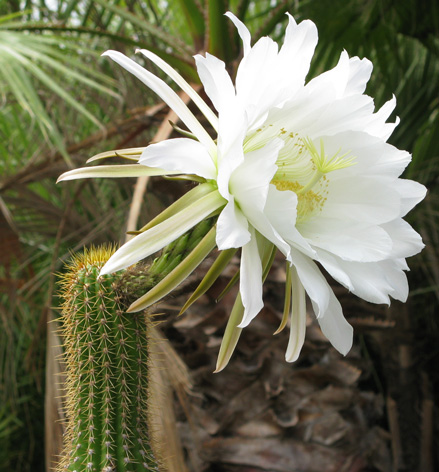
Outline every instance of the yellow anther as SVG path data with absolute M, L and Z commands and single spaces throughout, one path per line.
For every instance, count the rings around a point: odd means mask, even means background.
M 303 191 L 304 187 L 295 181 L 272 180 L 271 183 L 276 186 L 277 189 L 281 191 L 293 191 L 298 196 L 297 215 L 297 224 L 306 220 L 306 219 L 317 211 L 321 211 L 326 200 L 325 196 L 311 190 Z

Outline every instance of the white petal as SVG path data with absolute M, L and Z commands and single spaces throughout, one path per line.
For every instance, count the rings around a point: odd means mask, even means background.
M 234 171 L 230 178 L 229 190 L 235 197 L 236 201 L 244 208 L 249 206 L 262 211 L 265 206 L 270 183 L 278 168 L 276 162 L 280 150 L 284 144 L 281 139 L 274 139 L 262 148 L 245 154 L 244 162 Z
M 198 74 L 202 82 L 207 95 L 211 100 L 217 111 L 221 113 L 229 107 L 233 107 L 235 99 L 235 88 L 229 75 L 225 68 L 225 63 L 209 53 L 206 53 L 206 57 L 199 55 L 194 56 L 196 63 Z
M 289 261 L 289 245 L 295 247 L 310 257 L 314 257 L 315 252 L 299 232 L 296 227 L 297 203 L 297 196 L 294 192 L 288 191 L 279 191 L 274 185 L 270 185 L 264 212 L 271 226 L 279 236 L 280 240 L 287 242 L 288 251 L 286 253 L 284 248 L 273 238 L 254 224 L 252 219 L 252 224 L 266 237 L 276 245 L 286 256 Z
M 343 178 L 340 171 L 339 176 L 329 174 L 328 179 L 327 199 L 321 211 L 320 216 L 335 219 L 357 221 L 366 225 L 373 225 L 385 223 L 391 221 L 400 216 L 401 208 L 401 199 L 395 187 L 396 179 L 390 179 L 383 177 L 356 176 Z
M 314 262 L 305 256 L 296 251 L 293 251 L 292 258 L 300 279 L 312 303 L 314 311 L 324 334 L 338 351 L 345 355 L 350 349 L 352 345 L 353 335 L 353 329 L 345 319 L 343 315 L 341 306 L 328 283 Z
M 333 278 L 350 290 L 356 295 L 371 303 L 384 304 L 390 304 L 389 295 L 398 300 L 405 301 L 408 295 L 408 287 L 407 278 L 403 270 L 409 270 L 404 259 L 398 259 L 382 261 L 374 263 L 363 263 L 347 262 L 322 250 L 318 250 L 318 260 Z
M 361 60 L 357 57 L 349 58 L 347 51 L 342 51 L 337 65 L 332 69 L 321 74 L 309 82 L 307 88 L 312 91 L 319 89 L 327 89 L 327 91 L 333 92 L 332 100 L 353 95 L 361 95 L 364 91 L 372 73 L 373 65 L 367 58 Z M 331 95 L 327 97 L 330 99 Z
M 249 31 L 243 22 L 240 21 L 233 13 L 229 12 L 225 13 L 225 15 L 231 19 L 238 31 L 238 33 L 241 38 L 243 42 L 244 54 L 245 56 L 250 51 L 251 45 L 251 36 Z
M 273 223 L 281 225 L 283 229 L 289 224 L 289 235 L 294 234 L 295 230 L 295 221 L 297 197 L 291 192 L 283 198 L 279 194 L 277 198 L 273 197 L 268 203 L 268 194 L 278 191 L 269 183 L 277 170 L 275 163 L 279 152 L 284 143 L 279 139 L 275 139 L 261 149 L 247 153 L 244 161 L 233 173 L 230 180 L 230 189 L 245 216 L 259 232 L 274 244 L 289 258 L 289 246 L 276 230 L 271 221 L 273 218 Z
M 401 269 L 398 265 L 398 260 L 393 260 L 391 261 L 383 261 L 382 266 L 388 268 L 386 271 L 386 275 L 389 282 L 392 287 L 390 294 L 393 298 L 402 302 L 405 303 L 407 300 L 409 292 L 409 287 L 407 277 L 404 271 L 406 269 Z
M 408 223 L 401 219 L 397 219 L 389 223 L 384 224 L 383 228 L 389 235 L 393 241 L 393 245 L 391 255 L 392 258 L 404 258 L 412 256 L 419 253 L 423 249 L 424 245 L 421 237 Z
M 345 89 L 344 94 L 345 96 L 350 95 L 360 94 L 364 93 L 368 81 L 369 81 L 373 68 L 372 62 L 365 58 L 361 59 L 357 57 L 352 57 L 349 61 L 349 75 L 348 82 Z
M 218 249 L 223 250 L 231 248 L 238 248 L 243 246 L 249 242 L 251 237 L 248 228 L 248 221 L 241 211 L 235 204 L 233 196 L 230 196 L 230 200 L 220 214 L 217 223 L 217 229 L 216 240 Z
M 184 210 L 168 218 L 167 220 L 136 236 L 124 245 L 114 253 L 101 270 L 100 275 L 111 273 L 123 269 L 148 256 L 159 250 L 179 237 L 205 218 L 211 213 L 223 205 L 224 201 L 217 191 L 214 191 L 189 206 Z
M 331 135 L 351 130 L 363 131 L 365 126 L 373 112 L 374 108 L 373 100 L 369 97 L 365 95 L 352 95 L 336 100 L 334 100 L 314 112 L 314 114 L 308 116 L 308 120 L 312 119 L 312 123 L 308 128 L 307 132 L 311 135 L 316 135 L 320 134 Z
M 166 83 L 142 67 L 138 64 L 121 53 L 116 51 L 108 50 L 102 56 L 107 56 L 134 75 L 158 95 L 179 117 L 196 137 L 210 150 L 215 148 L 215 144 L 207 132 L 180 98 Z
M 392 266 L 389 268 L 386 261 L 367 263 L 354 262 L 344 261 L 336 256 L 330 256 L 333 258 L 329 260 L 329 255 L 320 249 L 318 252 L 319 260 L 332 277 L 349 288 L 357 296 L 369 302 L 380 304 L 390 304 L 389 295 L 394 289 L 390 282 L 393 278 L 392 271 L 401 269 Z M 349 281 L 349 286 L 343 282 L 343 278 L 339 275 L 344 272 Z
M 399 118 L 396 119 L 395 123 L 386 123 L 386 121 L 395 108 L 396 106 L 396 99 L 394 95 L 390 100 L 385 103 L 377 112 L 372 115 L 368 124 L 364 129 L 364 131 L 385 141 L 389 138 L 395 128 L 399 123 Z
M 242 247 L 240 270 L 240 291 L 243 305 L 245 309 L 242 322 L 238 326 L 240 329 L 246 327 L 260 311 L 263 307 L 262 292 L 263 288 L 262 277 L 262 265 L 254 229 L 250 228 L 251 236 L 251 240 Z
M 423 185 L 417 182 L 409 180 L 403 179 L 398 179 L 395 183 L 396 190 L 400 193 L 401 197 L 401 212 L 399 216 L 403 217 L 416 205 L 425 198 L 427 190 Z
M 284 254 L 286 259 L 290 262 L 290 246 L 281 236 L 276 230 L 269 220 L 264 212 L 261 212 L 253 208 L 245 208 L 245 215 L 248 220 L 254 228 L 256 228 L 258 232 L 262 234 L 265 238 L 271 242 Z
M 331 288 L 329 288 L 330 294 L 330 300 L 328 308 L 324 316 L 317 318 L 323 333 L 331 343 L 341 354 L 346 355 L 351 349 L 353 341 L 353 328 L 346 320 L 343 315 L 342 308 L 338 300 L 335 296 Z
M 316 217 L 300 225 L 300 232 L 309 241 L 312 246 L 321 248 L 340 257 L 345 260 L 363 262 L 372 262 L 386 259 L 390 256 L 393 244 L 391 238 L 385 230 L 378 225 L 368 226 L 348 220 L 344 220 L 333 218 Z
M 224 198 L 228 199 L 229 193 L 229 185 L 230 177 L 236 168 L 239 167 L 244 160 L 243 142 L 247 131 L 247 120 L 244 112 L 240 107 L 232 108 L 226 108 L 224 113 L 220 113 L 220 131 L 218 137 L 218 173 L 217 180 L 218 190 Z
M 236 89 L 238 98 L 246 110 L 248 117 L 250 127 L 259 120 L 261 116 L 266 114 L 269 107 L 273 105 L 273 97 L 277 97 L 278 91 L 273 85 L 275 81 L 277 65 L 278 45 L 274 41 L 267 37 L 262 37 L 251 49 L 241 62 L 238 68 L 236 79 Z
M 348 289 L 352 291 L 354 288 L 352 283 L 349 277 L 339 264 L 340 258 L 324 250 L 316 248 L 316 252 L 317 254 L 316 259 L 333 278 L 342 285 Z
M 316 26 L 312 21 L 308 20 L 303 21 L 298 25 L 292 16 L 287 13 L 289 20 L 285 34 L 284 42 L 279 52 L 278 61 L 280 65 L 279 73 L 281 74 L 278 79 L 283 88 L 287 86 L 282 92 L 286 94 L 289 100 L 297 87 L 304 84 L 305 78 L 309 70 L 310 63 L 318 40 L 318 34 Z
M 174 69 L 157 55 L 150 51 L 143 49 L 137 50 L 153 62 L 165 72 L 169 77 L 173 79 L 180 88 L 188 95 L 211 124 L 215 130 L 218 130 L 218 118 L 212 111 L 201 97 L 185 79 Z
M 262 124 L 270 110 L 274 107 L 280 107 L 288 100 L 292 98 L 303 85 L 317 41 L 317 31 L 315 25 L 310 21 L 304 21 L 298 25 L 289 14 L 289 23 L 287 27 L 283 46 L 279 52 L 276 43 L 267 37 L 261 38 L 245 55 L 239 66 L 236 79 L 236 87 L 238 98 L 248 112 L 249 129 L 254 129 Z
M 349 61 L 349 57 L 346 51 L 343 51 L 336 66 L 332 69 L 321 74 L 314 78 L 306 85 L 306 89 L 313 93 L 319 91 L 326 90 L 327 98 L 325 101 L 332 101 L 343 96 L 348 83 L 350 66 Z
M 187 138 L 176 138 L 149 145 L 142 153 L 138 163 L 151 167 L 163 167 L 186 174 L 194 174 L 207 179 L 215 179 L 216 175 L 216 168 L 209 154 L 206 149 L 200 142 Z
M 324 277 L 314 262 L 309 258 L 305 256 L 295 249 L 292 249 L 292 260 L 302 284 L 313 303 L 314 310 L 317 318 L 324 316 L 328 307 L 330 296 L 329 292 L 331 291 Z

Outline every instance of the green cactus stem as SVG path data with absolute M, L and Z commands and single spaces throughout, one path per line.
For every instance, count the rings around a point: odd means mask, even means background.
M 149 316 L 143 312 L 126 314 L 126 308 L 138 294 L 150 289 L 167 275 L 192 251 L 211 228 L 212 222 L 206 221 L 165 249 L 161 256 L 149 266 L 142 265 L 120 272 L 99 277 L 100 270 L 115 250 L 109 247 L 93 248 L 73 258 L 62 277 L 60 295 L 62 299 L 61 329 L 65 345 L 66 377 L 66 415 L 67 421 L 63 452 L 56 471 L 61 472 L 144 472 L 161 470 L 155 447 L 151 442 L 148 411 L 148 332 L 152 323 Z

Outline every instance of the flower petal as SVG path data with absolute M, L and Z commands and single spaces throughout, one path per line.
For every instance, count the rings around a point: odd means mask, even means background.
M 269 189 L 270 183 L 278 168 L 276 162 L 280 150 L 284 144 L 281 139 L 274 139 L 262 148 L 245 154 L 245 158 L 241 165 L 235 170 L 231 176 L 229 185 L 230 191 L 235 197 L 236 201 L 243 207 L 251 207 L 263 211 L 265 206 Z
M 391 253 L 393 244 L 392 239 L 384 229 L 377 225 L 369 226 L 348 220 L 346 221 L 340 219 L 319 217 L 311 219 L 300 225 L 300 232 L 314 248 L 317 247 L 324 249 L 348 261 L 371 262 L 382 260 L 388 258 Z
M 319 325 L 323 333 L 335 348 L 343 355 L 347 355 L 351 348 L 353 343 L 353 328 L 346 320 L 343 315 L 342 308 L 339 301 L 335 296 L 331 288 L 329 286 L 330 298 L 328 308 L 324 316 L 318 318 Z
M 330 254 L 322 250 L 318 250 L 318 259 L 333 278 L 346 286 L 353 293 L 359 297 L 371 303 L 384 304 L 390 304 L 389 295 L 396 290 L 392 285 L 392 280 L 400 276 L 395 276 L 394 272 L 401 272 L 400 268 L 392 264 L 387 264 L 392 261 L 384 261 L 365 263 L 345 261 L 338 257 Z
M 262 265 L 254 228 L 250 228 L 251 238 L 249 242 L 242 247 L 240 270 L 240 291 L 243 305 L 245 309 L 242 321 L 238 326 L 240 329 L 246 327 L 263 308 L 262 291 L 263 284 L 262 279 Z
M 278 95 L 278 90 L 273 87 L 273 77 L 276 73 L 277 65 L 278 46 L 276 42 L 267 37 L 262 37 L 258 41 L 244 57 L 238 68 L 235 84 L 238 100 L 242 104 L 246 111 L 249 123 L 249 128 L 256 126 L 266 115 L 270 106 L 272 105 Z M 259 80 L 254 80 L 256 76 Z
M 350 349 L 353 341 L 353 329 L 345 319 L 343 315 L 341 306 L 328 283 L 314 262 L 297 251 L 293 251 L 292 256 L 293 262 L 297 270 L 299 278 L 312 302 L 313 308 L 320 325 L 323 333 L 337 350 L 345 356 Z
M 425 198 L 427 191 L 426 187 L 419 183 L 411 180 L 402 179 L 398 179 L 395 183 L 395 187 L 401 196 L 401 211 L 399 216 L 403 217 L 415 206 L 421 201 Z
M 419 253 L 423 248 L 425 246 L 420 235 L 405 221 L 402 219 L 398 219 L 383 225 L 383 229 L 387 232 L 393 241 L 393 245 L 391 253 L 391 258 L 404 258 L 412 256 Z
M 389 138 L 395 128 L 399 123 L 399 119 L 398 117 L 394 123 L 386 123 L 386 121 L 395 108 L 396 106 L 396 99 L 393 94 L 393 98 L 388 101 L 375 113 L 371 117 L 369 122 L 365 128 L 364 131 L 385 141 Z
M 192 100 L 210 123 L 215 130 L 218 130 L 218 119 L 206 103 L 201 97 L 185 79 L 174 69 L 157 55 L 150 51 L 145 49 L 140 49 L 136 51 L 141 53 L 153 62 L 165 72 Z
M 210 150 L 215 149 L 215 145 L 212 139 L 207 132 L 180 98 L 164 81 L 160 79 L 120 52 L 110 50 L 103 53 L 103 56 L 107 56 L 134 75 L 158 95 L 180 118 L 194 135 Z
M 230 12 L 226 12 L 225 15 L 226 16 L 231 19 L 238 31 L 238 33 L 241 38 L 243 43 L 244 55 L 248 54 L 251 48 L 251 36 L 249 31 L 243 22 L 240 21 L 234 14 Z
M 311 258 L 315 256 L 315 252 L 310 245 L 296 228 L 297 204 L 297 195 L 291 191 L 279 191 L 274 185 L 270 185 L 264 212 L 270 224 L 283 241 L 296 248 Z M 289 249 L 287 253 L 277 243 L 264 232 L 258 229 L 263 234 L 275 244 L 286 256 L 289 261 Z
M 223 112 L 229 108 L 233 107 L 236 96 L 235 92 L 235 88 L 231 79 L 225 67 L 225 63 L 209 53 L 206 53 L 206 57 L 199 55 L 194 56 L 196 63 L 198 74 L 203 84 L 206 93 L 219 113 Z
M 204 145 L 197 141 L 186 138 L 176 138 L 149 145 L 142 153 L 139 160 L 140 164 L 151 167 L 165 167 L 183 174 L 194 174 L 207 179 L 215 179 L 216 175 L 216 168 L 211 158 Z
M 111 273 L 125 268 L 157 251 L 176 239 L 205 218 L 214 211 L 224 205 L 224 200 L 217 191 L 214 191 L 190 205 L 184 210 L 170 217 L 164 221 L 136 236 L 115 252 L 107 262 L 102 269 L 100 275 Z
M 330 297 L 330 290 L 326 281 L 326 280 L 314 262 L 309 258 L 305 256 L 295 249 L 292 249 L 292 259 L 293 263 L 296 268 L 299 278 L 308 295 L 312 301 L 316 317 L 318 318 L 324 316 L 329 305 Z
M 285 195 L 278 195 L 276 190 L 270 182 L 276 172 L 277 168 L 275 164 L 279 151 L 284 144 L 280 139 L 276 139 L 260 149 L 246 153 L 244 162 L 235 170 L 230 179 L 230 190 L 244 215 L 258 231 L 274 244 L 289 258 L 289 246 L 276 229 L 275 224 L 282 225 L 282 229 L 288 226 L 290 235 L 295 233 L 295 220 L 297 196 L 291 192 L 284 192 Z M 268 195 L 272 196 L 268 202 Z M 273 191 L 277 197 L 273 196 Z
M 231 248 L 238 248 L 243 246 L 249 242 L 251 237 L 248 227 L 248 222 L 240 209 L 235 204 L 233 196 L 231 196 L 229 201 L 219 216 L 217 223 L 217 233 L 216 238 L 218 249 L 223 250 Z
M 392 291 L 390 293 L 391 297 L 404 303 L 406 302 L 408 297 L 409 291 L 409 287 L 407 277 L 404 270 L 408 270 L 405 263 L 405 260 L 396 260 L 384 261 L 380 264 L 386 271 L 386 276 L 389 283 L 392 287 Z
M 393 220 L 401 216 L 401 198 L 395 185 L 396 179 L 391 179 L 384 177 L 370 176 L 343 177 L 340 170 L 338 177 L 330 174 L 328 178 L 327 199 L 322 209 L 319 217 L 339 219 L 340 221 L 347 220 L 355 221 L 368 225 L 373 225 L 385 223 Z
M 305 20 L 297 24 L 292 16 L 287 13 L 289 21 L 286 29 L 284 42 L 279 52 L 278 60 L 281 69 L 277 72 L 281 74 L 278 78 L 282 92 L 289 99 L 293 96 L 295 91 L 298 86 L 303 86 L 314 52 L 318 39 L 318 34 L 316 26 L 311 20 Z

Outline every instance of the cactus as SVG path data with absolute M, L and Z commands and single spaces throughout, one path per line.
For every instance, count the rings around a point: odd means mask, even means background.
M 99 271 L 113 251 L 108 248 L 86 250 L 82 256 L 75 256 L 62 282 L 63 291 L 62 322 L 65 345 L 67 379 L 66 414 L 68 419 L 64 452 L 58 471 L 97 471 L 101 472 L 158 471 L 158 466 L 149 442 L 147 410 L 148 358 L 147 352 L 148 338 L 148 320 L 144 314 L 126 315 L 115 290 L 120 274 L 99 277 Z
M 171 272 L 182 259 L 193 249 L 212 226 L 212 221 L 206 221 L 167 247 L 161 256 L 148 266 L 142 264 L 122 272 L 99 277 L 99 271 L 115 250 L 109 247 L 86 250 L 82 255 L 74 256 L 66 272 L 62 275 L 60 295 L 62 299 L 61 328 L 65 346 L 66 374 L 66 414 L 67 422 L 63 453 L 57 467 L 57 472 L 73 471 L 80 472 L 142 472 L 159 470 L 159 462 L 151 446 L 148 424 L 148 331 L 151 324 L 150 316 L 142 312 L 130 314 L 124 312 L 133 298 L 151 288 Z

